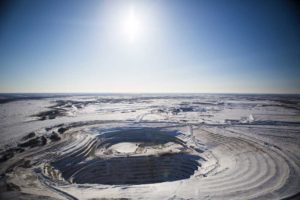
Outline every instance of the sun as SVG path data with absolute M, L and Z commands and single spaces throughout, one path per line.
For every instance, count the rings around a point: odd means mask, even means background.
M 124 19 L 123 24 L 123 30 L 126 36 L 130 42 L 134 42 L 135 41 L 141 36 L 142 30 L 142 25 L 143 25 L 140 18 L 137 14 L 134 7 L 131 7 L 131 8 L 127 15 Z

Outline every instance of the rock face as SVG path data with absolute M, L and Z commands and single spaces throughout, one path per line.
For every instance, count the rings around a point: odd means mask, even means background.
M 102 184 L 111 185 L 134 184 L 145 184 L 165 182 L 187 179 L 202 165 L 197 161 L 201 159 L 197 151 L 189 150 L 184 141 L 174 136 L 174 132 L 163 131 L 155 128 L 128 128 L 124 129 L 117 129 L 111 132 L 101 134 L 82 147 L 78 146 L 78 150 L 74 150 L 74 152 L 61 157 L 56 161 L 52 161 L 52 167 L 48 168 L 60 171 L 63 179 L 72 183 L 83 184 Z M 125 148 L 130 148 L 135 147 L 132 152 Z M 57 174 L 48 170 L 47 174 Z M 85 151 L 90 153 L 84 155 Z M 89 157 L 91 159 L 84 160 Z
M 37 137 L 29 140 L 25 142 L 21 143 L 18 144 L 19 147 L 29 147 L 31 148 L 39 146 L 44 146 L 47 142 L 47 140 L 45 136 L 39 136 L 41 137 Z
M 61 134 L 62 134 L 69 129 L 67 128 L 62 127 L 58 129 L 58 133 Z
M 33 132 L 32 132 L 28 134 L 21 139 L 22 140 L 24 141 L 34 137 L 37 135 Z
M 14 152 L 12 151 L 5 151 L 6 152 L 2 152 L 0 155 L 0 162 L 2 162 L 6 161 L 14 156 Z
M 96 160 L 78 174 L 72 176 L 72 182 L 80 184 L 106 184 L 110 185 L 133 184 L 144 184 L 166 182 L 174 181 L 183 179 L 187 179 L 197 170 L 199 165 L 197 161 L 199 157 L 186 154 L 164 154 L 166 155 L 154 156 L 145 156 L 123 157 L 119 157 L 102 160 Z
M 55 142 L 56 141 L 60 140 L 61 139 L 58 134 L 59 133 L 57 133 L 53 131 L 49 137 L 50 140 Z

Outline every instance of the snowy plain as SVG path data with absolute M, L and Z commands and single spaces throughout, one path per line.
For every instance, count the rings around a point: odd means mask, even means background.
M 156 94 L 132 95 L 128 94 L 102 95 L 80 95 L 46 96 L 42 98 L 31 98 L 7 97 L 0 105 L 0 162 L 0 195 L 1 199 L 165 199 L 300 199 L 300 96 L 294 95 L 181 94 Z

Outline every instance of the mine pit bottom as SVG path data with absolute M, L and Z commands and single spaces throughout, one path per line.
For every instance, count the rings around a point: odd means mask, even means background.
M 83 184 L 105 184 L 110 185 L 133 184 L 146 184 L 173 181 L 184 179 L 188 179 L 198 169 L 199 165 L 197 161 L 200 157 L 183 153 L 178 153 L 176 154 L 167 154 L 156 156 L 141 156 L 121 157 L 117 157 L 106 159 L 98 159 L 91 161 L 84 166 L 80 167 L 77 172 L 72 175 L 72 183 Z

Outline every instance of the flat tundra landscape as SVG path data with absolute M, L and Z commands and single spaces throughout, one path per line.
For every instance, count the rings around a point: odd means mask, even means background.
M 0 103 L 0 199 L 150 199 L 213 199 L 296 199 L 300 199 L 300 95 L 245 95 L 223 94 L 157 94 L 131 95 L 127 94 L 64 95 L 22 95 L 1 95 Z

